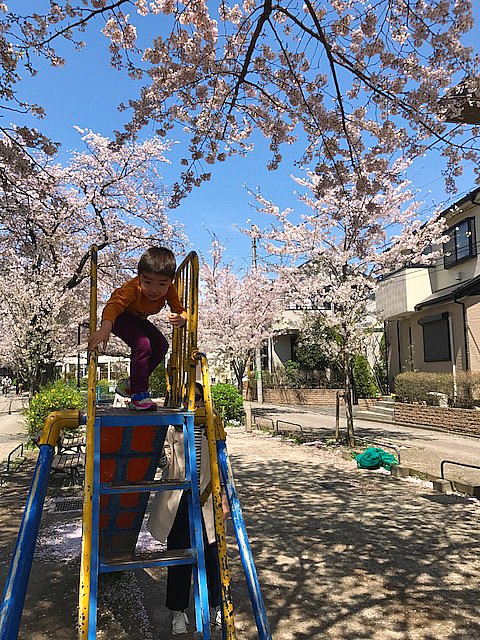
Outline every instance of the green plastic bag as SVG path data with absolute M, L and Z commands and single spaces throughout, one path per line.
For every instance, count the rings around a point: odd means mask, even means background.
M 368 447 L 364 452 L 355 456 L 357 463 L 357 467 L 368 469 L 377 469 L 383 466 L 386 470 L 390 470 L 393 465 L 397 465 L 398 461 L 393 454 L 387 453 L 383 449 L 375 447 Z

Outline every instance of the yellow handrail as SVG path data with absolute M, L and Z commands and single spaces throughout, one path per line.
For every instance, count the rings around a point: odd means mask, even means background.
M 185 408 L 191 411 L 194 410 L 194 404 L 196 369 L 196 361 L 194 355 L 197 348 L 198 318 L 199 262 L 197 253 L 192 251 L 186 257 L 177 269 L 175 283 L 180 301 L 187 310 L 187 323 L 182 327 L 174 328 L 173 333 L 171 354 L 167 368 L 167 395 L 165 406 L 179 408 Z
M 179 299 L 187 311 L 187 321 L 184 327 L 173 329 L 172 350 L 167 369 L 167 394 L 166 406 L 175 407 L 184 407 L 191 411 L 195 409 L 195 388 L 197 361 L 201 362 L 202 380 L 204 389 L 206 420 L 206 431 L 208 440 L 211 472 L 212 492 L 219 559 L 223 609 L 226 631 L 226 640 L 235 640 L 234 619 L 226 545 L 226 534 L 223 516 L 219 469 L 217 459 L 215 430 L 207 361 L 206 356 L 197 351 L 198 318 L 199 268 L 198 255 L 194 252 L 190 252 L 178 268 L 175 281 Z
M 81 421 L 81 411 L 74 409 L 68 409 L 50 413 L 45 420 L 41 435 L 39 439 L 39 445 L 49 444 L 53 447 L 55 447 L 60 436 L 60 432 L 64 429 L 77 429 Z
M 209 448 L 210 468 L 215 527 L 218 549 L 220 576 L 222 588 L 222 602 L 226 636 L 226 640 L 235 640 L 234 612 L 231 591 L 231 585 L 226 543 L 226 531 L 223 515 L 220 476 L 218 464 L 216 442 L 217 438 L 225 439 L 225 433 L 222 426 L 218 434 L 216 428 L 211 393 L 207 359 L 205 354 L 197 352 L 196 357 L 201 363 L 202 381 L 204 392 L 206 423 L 206 432 Z
M 89 605 L 91 584 L 92 515 L 93 505 L 94 457 L 94 435 L 96 392 L 96 383 L 98 350 L 88 351 L 88 386 L 87 409 L 85 471 L 83 509 L 83 527 L 79 592 L 78 635 L 78 640 L 88 640 Z M 97 320 L 97 268 L 98 248 L 95 244 L 91 249 L 90 298 L 90 320 L 89 325 L 90 335 L 96 330 Z

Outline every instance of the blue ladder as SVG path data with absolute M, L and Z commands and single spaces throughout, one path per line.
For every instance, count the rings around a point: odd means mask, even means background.
M 96 636 L 98 579 L 100 573 L 156 567 L 193 564 L 196 632 L 183 637 L 211 640 L 202 522 L 193 428 L 194 422 L 194 412 L 163 408 L 151 413 L 134 413 L 128 409 L 107 407 L 96 412 L 94 436 L 94 467 L 89 607 L 88 622 L 88 640 L 94 640 Z M 154 554 L 138 553 L 135 548 L 151 491 L 185 490 L 188 498 L 191 549 L 158 552 Z M 162 450 L 168 425 L 182 426 L 184 434 L 186 475 L 184 479 L 166 480 L 155 480 L 155 475 Z

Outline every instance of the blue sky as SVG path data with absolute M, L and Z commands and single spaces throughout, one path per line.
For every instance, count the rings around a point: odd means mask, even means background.
M 83 36 L 89 43 L 84 50 L 76 53 L 70 45 L 65 48 L 67 62 L 64 68 L 49 68 L 39 62 L 39 73 L 34 79 L 26 78 L 19 87 L 23 97 L 44 107 L 48 114 L 36 126 L 62 144 L 62 154 L 65 159 L 69 151 L 80 147 L 81 141 L 73 125 L 88 128 L 106 136 L 112 136 L 114 130 L 121 128 L 128 116 L 118 112 L 116 105 L 135 96 L 141 85 L 131 80 L 124 74 L 110 67 L 106 40 L 102 35 Z M 249 267 L 251 260 L 251 241 L 236 229 L 235 225 L 245 228 L 247 219 L 255 218 L 256 214 L 249 204 L 251 200 L 243 185 L 254 190 L 260 186 L 263 195 L 273 200 L 282 208 L 296 206 L 295 184 L 290 177 L 290 173 L 300 173 L 293 168 L 292 159 L 299 153 L 292 148 L 278 171 L 270 172 L 265 168 L 268 157 L 268 141 L 258 139 L 255 151 L 246 158 L 235 157 L 213 166 L 211 181 L 194 190 L 180 206 L 171 212 L 171 218 L 182 222 L 195 250 L 205 253 L 210 248 L 210 230 L 222 241 L 226 241 L 226 256 L 240 268 Z M 417 159 L 409 175 L 414 189 L 419 190 L 426 211 L 439 204 L 453 202 L 456 198 L 445 194 L 438 164 L 432 156 Z M 473 188 L 473 173 L 467 169 L 466 175 L 459 180 L 459 197 Z M 173 183 L 176 177 L 172 169 L 166 168 L 164 175 L 167 183 Z M 147 128 L 142 135 L 151 135 L 154 131 Z M 102 27 L 98 22 L 92 29 L 97 31 Z

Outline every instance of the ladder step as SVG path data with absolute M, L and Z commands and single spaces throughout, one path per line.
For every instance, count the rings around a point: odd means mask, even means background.
M 100 483 L 100 494 L 115 494 L 132 493 L 137 492 L 142 493 L 155 491 L 176 490 L 189 490 L 191 485 L 188 481 L 181 479 L 173 479 L 171 480 L 159 480 L 136 482 Z
M 160 552 L 146 552 L 135 554 L 109 554 L 101 558 L 99 570 L 102 573 L 132 569 L 138 569 L 158 566 L 163 567 L 169 566 L 195 564 L 196 562 L 196 555 L 192 548 L 187 549 L 171 550 Z

